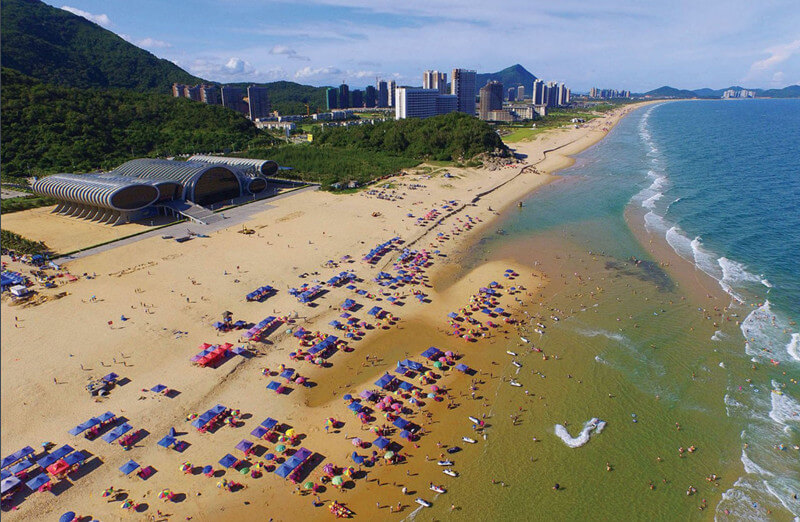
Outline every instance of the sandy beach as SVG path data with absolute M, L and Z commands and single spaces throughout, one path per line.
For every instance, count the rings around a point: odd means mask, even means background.
M 414 498 L 434 499 L 428 483 L 459 487 L 434 464 L 452 444 L 464 448 L 452 456 L 457 466 L 481 450 L 482 439 L 466 418 L 478 414 L 485 390 L 502 384 L 493 366 L 503 341 L 518 336 L 515 325 L 526 320 L 520 310 L 548 281 L 545 276 L 515 262 L 490 262 L 464 272 L 457 262 L 481 231 L 492 230 L 494 216 L 553 179 L 552 173 L 573 164 L 572 156 L 601 140 L 637 104 L 623 107 L 580 126 L 546 131 L 532 141 L 515 143 L 511 148 L 526 156 L 519 163 L 494 170 L 432 167 L 413 169 L 370 190 L 344 195 L 312 191 L 278 200 L 244 224 L 254 233 L 243 234 L 241 224 L 183 243 L 152 237 L 62 265 L 79 280 L 40 290 L 35 306 L 2 302 L 2 435 L 4 456 L 29 445 L 42 457 L 42 443 L 67 444 L 92 456 L 81 470 L 54 485 L 52 492 L 30 492 L 24 485 L 3 513 L 10 520 L 53 520 L 66 510 L 103 520 L 126 518 L 137 520 L 301 520 L 329 518 L 328 504 L 335 500 L 366 519 L 404 518 L 419 507 Z M 362 424 L 348 409 L 343 395 L 378 389 L 373 383 L 405 358 L 432 366 L 419 355 L 430 346 L 453 353 L 449 370 L 433 368 L 437 399 L 426 397 L 431 385 L 404 378 L 424 390 L 422 405 L 406 402 L 402 416 L 420 428 L 418 440 L 401 440 L 397 429 L 388 438 L 399 446 L 400 461 L 390 466 L 379 451 L 375 466 L 355 466 L 350 454 L 371 455 L 375 447 L 356 448 L 352 438 L 374 441 L 370 427 L 390 424 L 377 410 L 371 423 Z M 274 454 L 278 444 L 257 439 L 249 433 L 269 416 L 299 435 L 292 449 L 307 448 L 313 455 L 298 486 L 270 472 L 255 478 L 230 468 L 211 479 L 198 471 L 208 464 L 219 470 L 218 461 L 228 453 L 243 458 L 235 446 L 244 439 Z M 69 429 L 108 410 L 125 419 L 140 437 L 127 452 L 118 444 L 68 435 Z M 505 310 L 489 318 L 477 310 L 473 315 L 485 328 L 476 328 L 474 343 L 452 335 L 451 311 L 465 320 L 460 311 L 491 281 L 500 282 L 496 305 Z M 37 241 L 61 236 L 63 249 L 86 239 L 62 236 L 63 218 L 49 231 L 44 208 L 15 214 L 9 228 Z M 289 357 L 301 347 L 294 333 L 301 328 L 344 340 L 322 365 Z M 254 324 L 269 316 L 287 319 L 257 342 L 243 342 L 244 329 L 220 333 L 212 327 L 229 310 L 234 320 Z M 201 434 L 186 419 L 220 404 L 239 411 L 239 425 Z M 250 348 L 251 356 L 233 355 L 213 369 L 191 363 L 201 344 L 225 344 Z M 305 481 L 318 483 L 326 464 L 356 469 L 341 489 L 328 484 L 318 495 L 301 489 Z M 345 298 L 359 303 L 352 315 L 365 323 L 350 339 L 329 323 L 340 318 Z M 122 381 L 103 399 L 90 398 L 84 384 L 114 371 Z M 416 275 L 417 281 L 390 289 L 374 281 L 380 271 L 397 275 L 399 268 Z M 265 387 L 272 381 L 280 381 L 281 364 L 303 376 L 306 386 L 292 381 L 281 395 Z M 323 285 L 323 293 L 307 306 L 288 293 L 303 283 Z M 99 241 L 140 231 L 140 225 L 90 231 Z M 130 459 L 156 471 L 145 480 L 118 470 Z M 346 285 L 326 287 L 325 282 L 343 271 L 355 273 L 357 293 Z M 187 447 L 181 452 L 156 445 L 172 428 Z M 277 291 L 262 302 L 245 302 L 245 295 L 266 284 Z M 425 263 L 394 266 L 404 247 L 417 252 Z M 362 259 L 371 249 L 394 238 L 400 238 L 370 264 Z M 223 478 L 246 487 L 230 492 L 217 486 Z M 125 492 L 116 502 L 101 494 L 110 486 Z M 119 509 L 125 497 L 141 505 L 136 513 Z M 391 315 L 380 320 L 367 313 L 376 305 Z M 174 392 L 169 397 L 148 390 L 161 383 Z M 451 367 L 460 362 L 475 370 L 472 376 Z M 176 494 L 171 502 L 157 498 L 164 488 Z M 24 226 L 27 213 L 35 214 L 36 228 Z M 198 470 L 187 474 L 179 468 L 187 461 Z M 11 263 L 9 268 L 26 272 L 31 268 Z M 477 438 L 477 444 L 463 443 L 462 436 Z M 325 429 L 329 417 L 342 423 Z M 435 501 L 449 504 L 446 493 Z M 249 463 L 266 462 L 256 455 Z

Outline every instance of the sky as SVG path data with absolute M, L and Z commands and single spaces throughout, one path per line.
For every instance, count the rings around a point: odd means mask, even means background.
M 377 76 L 404 85 L 421 85 L 422 72 L 428 68 L 449 72 L 458 67 L 493 73 L 518 62 L 543 80 L 565 82 L 576 93 L 595 87 L 643 92 L 665 85 L 688 89 L 737 85 L 752 88 L 777 88 L 800 83 L 800 0 L 661 0 L 548 1 L 530 0 L 310 0 L 293 2 L 265 0 L 193 0 L 189 2 L 158 0 L 47 0 L 48 4 L 83 16 L 162 58 L 168 59 L 200 78 L 219 82 L 288 80 L 311 85 L 337 85 L 343 81 L 356 88 L 375 83 Z

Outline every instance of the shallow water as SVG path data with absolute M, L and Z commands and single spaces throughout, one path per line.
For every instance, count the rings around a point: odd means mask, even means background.
M 464 262 L 466 268 L 489 259 L 513 258 L 544 271 L 552 279 L 543 296 L 533 296 L 528 312 L 546 326 L 544 336 L 531 331 L 525 335 L 550 358 L 534 351 L 519 358 L 524 367 L 505 366 L 505 374 L 524 384 L 518 389 L 501 382 L 491 395 L 492 427 L 479 457 L 469 462 L 447 496 L 416 518 L 441 517 L 452 502 L 459 508 L 447 517 L 467 520 L 488 509 L 499 519 L 616 519 L 634 514 L 636 519 L 793 519 L 800 511 L 794 492 L 800 494 L 800 454 L 791 447 L 800 442 L 800 391 L 789 377 L 800 377 L 797 355 L 798 334 L 792 332 L 799 297 L 793 245 L 798 235 L 780 227 L 800 221 L 800 191 L 795 185 L 798 159 L 785 153 L 794 147 L 763 135 L 779 123 L 800 138 L 800 101 L 763 101 L 738 105 L 721 102 L 669 103 L 639 110 L 621 122 L 606 140 L 579 156 L 575 167 L 563 172 L 563 180 L 537 191 L 498 225 L 507 235 L 486 235 Z M 643 226 L 687 261 L 665 266 L 642 245 L 626 221 L 626 210 L 633 227 Z M 575 436 L 592 417 L 607 421 L 606 428 L 579 447 L 569 447 L 555 433 L 559 423 Z M 761 205 L 764 194 L 774 194 L 772 207 L 758 206 L 760 214 L 741 210 Z M 515 346 L 520 355 L 529 345 Z M 720 480 L 704 480 L 715 473 Z M 516 426 L 509 415 L 519 415 Z M 775 210 L 771 220 L 763 213 Z

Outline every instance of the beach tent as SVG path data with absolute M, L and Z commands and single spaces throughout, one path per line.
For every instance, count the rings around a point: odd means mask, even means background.
M 246 440 L 241 440 L 235 447 L 235 449 L 239 450 L 245 453 L 246 453 L 251 450 L 254 444 L 250 441 Z
M 411 383 L 404 381 L 400 381 L 399 386 L 399 388 L 404 389 L 402 390 L 408 391 L 412 390 L 414 387 Z
M 0 463 L 0 467 L 5 468 L 9 466 L 35 452 L 30 446 L 27 446 L 22 449 L 2 459 Z
M 348 409 L 354 413 L 358 413 L 364 408 L 361 404 L 357 402 L 352 402 L 348 407 Z
M 105 434 L 101 439 L 108 443 L 112 443 L 121 436 L 132 429 L 132 428 L 128 423 L 124 423 Z
M 375 306 L 368 311 L 367 314 L 373 316 L 377 316 L 382 310 L 382 308 Z
M 80 465 L 84 463 L 89 456 L 89 454 L 83 451 L 77 451 L 64 457 L 63 462 L 65 462 L 67 466 L 71 467 L 75 465 Z
M 282 378 L 286 379 L 290 379 L 292 378 L 294 374 L 294 369 L 290 369 L 286 368 L 279 376 Z
M 269 430 L 273 429 L 278 423 L 278 421 L 272 418 L 266 418 L 260 425 L 266 429 Z
M 167 389 L 168 388 L 164 385 L 162 384 L 158 384 L 152 388 L 151 389 L 150 391 L 157 393 L 160 393 Z
M 126 475 L 128 475 L 135 470 L 141 466 L 133 460 L 129 460 L 129 461 L 119 468 L 121 472 L 125 474 Z
M 406 420 L 400 417 L 398 417 L 393 423 L 394 426 L 401 429 L 401 430 L 406 428 L 410 423 Z
M 434 347 L 429 347 L 428 349 L 424 351 L 421 355 L 425 358 L 431 360 L 436 359 L 442 355 L 441 351 Z
M 11 466 L 8 470 L 11 474 L 15 475 L 19 473 L 28 469 L 34 465 L 33 461 L 29 459 L 24 459 Z
M 261 426 L 257 426 L 255 429 L 250 432 L 251 435 L 256 437 L 260 439 L 261 438 L 268 433 L 267 429 Z
M 12 491 L 16 488 L 21 484 L 21 480 L 15 476 L 11 476 L 3 479 L 0 488 L 1 494 L 4 495 Z
M 235 465 L 238 461 L 238 459 L 232 455 L 230 454 L 226 454 L 223 458 L 219 460 L 219 464 L 226 468 L 230 468 L 230 467 Z
M 176 438 L 168 435 L 164 437 L 156 444 L 165 448 L 168 448 L 173 445 L 177 442 Z
M 118 375 L 118 374 L 112 372 L 102 378 L 103 381 L 108 383 L 115 382 L 119 376 Z
M 412 437 L 412 436 L 411 432 L 407 430 L 404 430 L 398 435 L 402 438 L 410 441 Z
M 470 371 L 470 368 L 464 364 L 463 363 L 459 363 L 459 364 L 455 366 L 455 369 L 464 373 L 466 373 Z
M 26 486 L 32 491 L 36 491 L 43 486 L 50 483 L 50 478 L 46 473 L 42 473 L 31 479 L 26 482 Z
M 276 391 L 281 387 L 281 384 L 277 381 L 272 381 L 265 387 L 269 390 Z
M 380 449 L 384 449 L 390 444 L 389 440 L 383 437 L 378 437 L 372 444 Z

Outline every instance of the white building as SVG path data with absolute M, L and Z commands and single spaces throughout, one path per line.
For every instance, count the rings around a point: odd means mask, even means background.
M 438 90 L 440 94 L 447 94 L 447 74 L 443 72 L 427 70 L 423 72 L 423 89 L 434 89 Z
M 403 87 L 395 88 L 395 96 L 396 102 L 395 111 L 396 119 L 417 118 L 425 118 L 457 111 L 458 109 L 458 97 L 454 95 L 440 95 L 438 89 L 424 89 Z
M 255 126 L 260 129 L 266 129 L 273 130 L 271 129 L 287 130 L 292 131 L 296 129 L 296 124 L 293 122 L 284 121 L 280 122 L 276 121 L 255 121 Z

